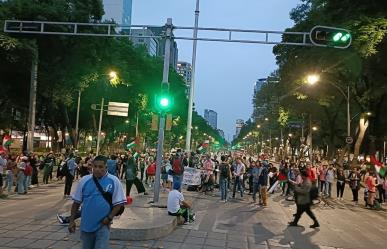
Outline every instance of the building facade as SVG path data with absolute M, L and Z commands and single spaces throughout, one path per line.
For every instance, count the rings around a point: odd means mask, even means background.
M 224 138 L 225 138 L 225 134 L 223 130 L 219 129 L 217 130 L 220 136 Z
M 154 38 L 147 37 L 141 38 L 143 37 L 133 37 L 131 38 L 130 38 L 133 43 L 134 46 L 144 46 L 150 56 L 157 56 L 159 43 L 158 39 Z M 155 34 L 149 29 L 132 29 L 131 31 L 131 35 L 140 36 L 152 36 Z
M 239 134 L 244 124 L 244 120 L 242 119 L 237 119 L 236 122 L 236 131 L 235 136 L 236 138 Z
M 184 79 L 187 85 L 189 85 L 191 83 L 192 73 L 192 68 L 191 64 L 187 62 L 180 61 L 177 63 L 177 67 L 176 69 L 177 73 L 181 75 Z
M 132 13 L 132 0 L 103 0 L 103 4 L 105 13 L 102 19 L 105 20 L 112 20 L 118 24 L 125 25 L 131 25 Z M 122 31 L 129 30 L 129 28 L 123 28 L 118 31 Z
M 217 112 L 213 111 L 214 110 L 205 109 L 204 114 L 204 118 L 208 123 L 210 126 L 216 130 L 217 128 Z

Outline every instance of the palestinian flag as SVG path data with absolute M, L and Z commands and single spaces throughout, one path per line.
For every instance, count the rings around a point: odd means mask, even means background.
M 3 138 L 2 145 L 6 148 L 7 148 L 12 144 L 12 140 L 10 135 L 7 134 L 3 136 Z
M 140 142 L 140 141 L 139 137 L 136 137 L 133 141 L 126 145 L 126 149 L 129 150 L 135 147 L 139 146 Z
M 382 177 L 384 177 L 386 174 L 386 170 L 383 166 L 383 165 L 380 161 L 379 162 L 373 154 L 371 157 L 370 155 L 370 162 L 373 166 L 374 165 L 376 172 Z
M 205 140 L 197 149 L 201 154 L 206 153 L 207 149 L 209 146 L 209 140 Z

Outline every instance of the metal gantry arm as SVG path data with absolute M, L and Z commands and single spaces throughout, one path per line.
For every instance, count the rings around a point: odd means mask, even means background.
M 150 38 L 164 38 L 165 34 L 159 35 L 133 35 L 130 31 L 132 29 L 145 29 L 155 27 L 159 28 L 162 27 L 166 28 L 166 26 L 148 25 L 123 25 L 104 23 L 86 23 L 64 22 L 30 21 L 10 20 L 6 20 L 4 24 L 4 32 L 9 33 L 41 34 L 48 35 L 59 35 L 82 36 L 116 37 Z M 188 40 L 205 41 L 222 42 L 239 43 L 268 44 L 275 45 L 277 44 L 299 46 L 313 46 L 309 38 L 310 32 L 294 32 L 272 31 L 245 29 L 213 28 L 209 27 L 198 27 L 197 31 L 210 31 L 220 35 L 228 34 L 228 38 L 213 38 L 181 36 L 173 36 L 173 39 Z M 264 36 L 260 39 L 239 39 L 233 38 L 238 34 L 259 34 Z M 281 36 L 287 36 L 298 41 L 290 42 L 282 41 L 282 39 L 277 41 L 272 38 L 274 35 Z M 172 30 L 195 30 L 195 27 L 176 26 L 172 26 Z M 116 29 L 127 29 L 130 33 L 122 33 L 116 32 Z M 89 29 L 96 29 L 93 31 Z

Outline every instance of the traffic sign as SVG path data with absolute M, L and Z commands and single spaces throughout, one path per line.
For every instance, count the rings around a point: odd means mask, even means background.
M 127 117 L 128 115 L 128 111 L 129 103 L 113 102 L 109 102 L 108 107 L 108 115 L 117 116 L 122 116 Z
M 349 136 L 348 137 L 347 136 L 345 140 L 347 144 L 352 144 L 353 142 L 353 138 Z

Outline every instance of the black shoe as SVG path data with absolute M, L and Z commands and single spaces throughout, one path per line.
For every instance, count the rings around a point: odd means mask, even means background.
M 310 226 L 310 228 L 315 228 L 320 227 L 320 226 L 318 222 L 319 221 L 315 221 L 313 225 Z
M 144 192 L 144 195 L 150 195 L 146 192 Z
M 299 226 L 298 225 L 298 224 L 294 222 L 290 222 L 289 221 L 288 226 L 295 227 Z

